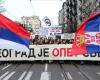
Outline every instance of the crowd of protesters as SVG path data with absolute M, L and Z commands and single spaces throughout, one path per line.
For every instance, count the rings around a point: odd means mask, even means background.
M 53 39 L 52 37 L 47 37 L 49 38 L 45 37 L 35 36 L 35 37 L 30 39 L 30 44 L 33 45 L 38 45 L 51 44 L 72 44 L 74 40 L 72 39 L 61 39 L 57 38 Z

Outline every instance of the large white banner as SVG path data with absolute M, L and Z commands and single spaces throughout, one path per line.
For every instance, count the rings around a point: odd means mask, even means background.
M 3 49 L 0 49 L 0 61 L 5 61 L 12 60 L 16 61 L 21 60 L 27 60 L 31 61 L 38 60 L 91 60 L 100 61 L 100 53 L 87 54 L 83 55 L 77 55 L 71 56 L 70 53 L 72 45 L 70 44 L 65 44 L 67 45 L 61 44 L 55 44 L 51 45 L 30 45 L 30 51 L 31 52 L 27 53 L 23 51 L 23 52 L 12 50 L 14 49 L 5 49 L 7 48 Z

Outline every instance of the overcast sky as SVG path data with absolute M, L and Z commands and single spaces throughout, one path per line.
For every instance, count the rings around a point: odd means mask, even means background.
M 31 3 L 30 0 L 5 0 L 5 1 L 4 5 L 7 11 L 3 14 L 5 15 L 10 18 L 10 19 L 19 21 L 22 16 L 30 16 L 35 15 L 40 17 L 40 18 L 42 22 L 42 19 L 46 16 L 50 19 L 53 25 L 57 25 L 58 23 L 58 13 L 61 8 L 62 4 L 65 0 L 31 0 Z

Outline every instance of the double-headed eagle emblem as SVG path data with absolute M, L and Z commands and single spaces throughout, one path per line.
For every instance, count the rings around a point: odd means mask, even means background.
M 78 34 L 76 37 L 76 44 L 79 48 L 80 47 L 84 44 L 85 44 L 85 34 Z

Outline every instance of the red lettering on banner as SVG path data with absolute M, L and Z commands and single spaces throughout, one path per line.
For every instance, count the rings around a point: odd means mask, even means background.
M 71 48 L 67 48 L 67 56 L 72 56 L 70 52 L 71 52 Z
M 52 52 L 52 53 L 56 58 L 59 54 L 59 49 L 55 48 L 54 48 Z
M 61 48 L 57 49 L 59 48 L 54 48 L 52 52 L 52 55 L 55 57 L 59 57 L 57 56 L 62 57 L 64 56 L 65 57 L 72 57 L 71 52 L 71 48 Z M 76 56 L 78 55 L 74 55 L 72 56 Z
M 66 48 L 60 48 L 60 55 L 61 57 L 63 53 L 64 55 L 65 58 L 67 53 L 66 51 Z

